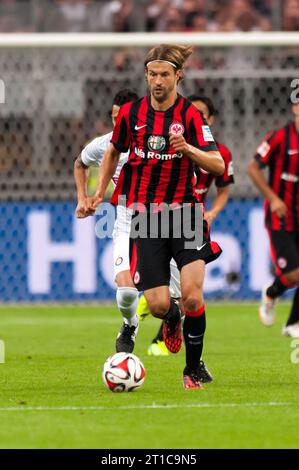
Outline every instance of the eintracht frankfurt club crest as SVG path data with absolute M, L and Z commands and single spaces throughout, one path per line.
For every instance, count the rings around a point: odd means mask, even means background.
M 169 134 L 173 135 L 177 135 L 178 136 L 183 134 L 185 129 L 184 130 L 184 126 L 180 123 L 176 122 L 174 122 L 170 125 L 169 130 Z

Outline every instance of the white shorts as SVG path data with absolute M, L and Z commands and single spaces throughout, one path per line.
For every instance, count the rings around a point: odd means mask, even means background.
M 129 248 L 130 244 L 130 230 L 131 226 L 132 210 L 126 208 L 122 206 L 117 206 L 117 215 L 112 235 L 113 241 L 113 252 L 114 274 L 114 278 L 122 271 L 130 270 Z
M 174 259 L 172 258 L 170 263 L 171 277 L 170 282 L 170 286 L 169 288 L 171 297 L 177 298 L 181 298 L 180 276 L 180 273 L 177 267 L 177 265 Z

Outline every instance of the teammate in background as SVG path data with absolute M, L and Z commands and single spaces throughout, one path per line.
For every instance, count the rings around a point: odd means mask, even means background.
M 295 118 L 281 129 L 268 133 L 258 148 L 254 159 L 249 163 L 248 172 L 255 185 L 265 197 L 265 224 L 270 238 L 272 259 L 276 269 L 276 276 L 273 283 L 263 289 L 259 314 L 261 322 L 266 326 L 272 326 L 275 320 L 275 305 L 278 298 L 288 289 L 292 287 L 297 287 L 295 293 L 291 310 L 288 320 L 282 330 L 282 334 L 295 338 L 299 338 L 299 208 L 299 104 L 293 104 L 292 109 Z M 270 167 L 268 184 L 261 170 L 266 166 Z
M 161 45 L 150 50 L 145 60 L 145 77 L 148 84 L 150 94 L 135 102 L 124 105 L 121 109 L 116 122 L 110 145 L 104 157 L 98 188 L 94 197 L 92 206 L 94 210 L 102 201 L 108 184 L 115 171 L 121 153 L 130 149 L 130 156 L 122 171 L 111 202 L 117 204 L 121 196 L 126 196 L 127 205 L 143 203 L 147 209 L 142 215 L 146 221 L 156 212 L 150 211 L 150 204 L 166 204 L 182 217 L 187 204 L 191 211 L 192 228 L 196 234 L 203 228 L 204 236 L 202 247 L 186 248 L 186 242 L 191 241 L 182 234 L 179 239 L 174 232 L 173 214 L 170 214 L 170 236 L 166 238 L 161 237 L 161 212 L 155 213 L 158 225 L 158 237 L 153 238 L 148 230 L 146 238 L 139 237 L 134 240 L 134 246 L 131 252 L 131 269 L 132 277 L 137 288 L 144 293 L 152 314 L 164 320 L 164 336 L 165 344 L 171 352 L 179 352 L 182 343 L 181 324 L 181 313 L 177 303 L 170 298 L 169 286 L 170 276 L 170 261 L 173 257 L 180 271 L 180 281 L 185 318 L 184 325 L 184 335 L 186 350 L 186 366 L 183 373 L 183 382 L 185 389 L 202 388 L 199 377 L 198 369 L 203 347 L 203 340 L 205 329 L 205 308 L 202 291 L 205 268 L 205 263 L 217 258 L 222 253 L 216 242 L 210 242 L 207 235 L 207 222 L 200 220 L 200 226 L 196 225 L 196 215 L 197 207 L 192 184 L 194 163 L 209 172 L 220 176 L 224 171 L 224 163 L 215 143 L 209 128 L 199 112 L 189 101 L 177 94 L 177 84 L 182 79 L 184 63 L 192 52 L 192 48 L 184 46 Z M 133 216 L 140 217 L 140 212 L 136 212 Z
M 195 168 L 196 177 L 195 186 L 195 191 L 198 201 L 205 204 L 208 192 L 213 182 L 215 183 L 217 190 L 217 194 L 212 203 L 210 210 L 204 213 L 204 219 L 210 224 L 227 204 L 229 196 L 229 185 L 234 183 L 234 174 L 232 157 L 229 149 L 223 144 L 216 142 L 220 153 L 223 158 L 225 165 L 225 170 L 223 175 L 217 177 L 200 169 L 200 167 Z M 212 100 L 208 97 L 200 95 L 192 95 L 187 98 L 201 112 L 207 123 L 212 128 L 215 118 L 215 108 Z M 163 323 L 148 349 L 148 355 L 163 356 L 168 355 L 163 339 Z M 171 262 L 171 277 L 170 286 L 173 294 L 176 298 L 180 298 L 179 277 L 179 273 L 175 265 L 175 263 Z M 147 305 L 144 296 L 140 296 L 137 311 L 139 318 L 143 319 L 146 315 L 150 313 Z M 212 378 L 202 360 L 200 366 L 202 376 L 201 379 L 202 382 L 210 382 Z
M 138 292 L 134 285 L 130 274 L 129 251 L 129 245 L 130 227 L 131 219 L 127 220 L 129 213 L 122 210 L 122 207 L 118 207 L 116 220 L 113 233 L 113 242 L 114 274 L 117 287 L 116 297 L 118 308 L 123 317 L 123 325 L 117 337 L 116 344 L 116 352 L 133 352 L 135 340 L 138 329 L 138 319 L 136 314 L 136 310 L 138 301 Z M 88 176 L 87 171 L 90 166 L 100 166 L 105 152 L 110 144 L 112 133 L 112 132 L 94 139 L 82 150 L 81 154 L 76 160 L 74 166 L 74 175 L 76 183 L 78 202 L 76 210 L 76 214 L 78 218 L 83 218 L 94 213 L 90 206 L 91 199 L 87 195 L 87 182 Z M 128 102 L 137 100 L 138 96 L 134 92 L 127 89 L 123 89 L 116 94 L 113 100 L 111 116 L 114 125 L 121 106 Z M 123 165 L 127 161 L 129 152 L 128 151 L 120 154 L 119 162 L 112 179 L 115 186 Z

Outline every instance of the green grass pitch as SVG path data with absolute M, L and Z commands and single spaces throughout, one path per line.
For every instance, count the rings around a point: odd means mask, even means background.
M 120 324 L 120 315 L 114 306 L 90 306 L 0 307 L 0 338 L 5 342 L 6 362 L 0 365 L 0 448 L 198 448 L 298 448 L 299 399 L 299 365 L 291 362 L 291 340 L 281 336 L 280 331 L 290 306 L 282 303 L 278 309 L 278 320 L 273 328 L 265 328 L 258 323 L 256 304 L 226 304 L 220 303 L 207 305 L 208 324 L 203 358 L 216 379 L 203 390 L 185 391 L 182 386 L 182 371 L 184 363 L 184 349 L 177 355 L 155 358 L 147 356 L 146 349 L 158 326 L 158 321 L 152 318 L 141 323 L 135 351 L 146 367 L 146 379 L 142 388 L 135 392 L 116 394 L 107 390 L 100 379 L 102 366 L 107 356 L 114 352 L 114 340 Z

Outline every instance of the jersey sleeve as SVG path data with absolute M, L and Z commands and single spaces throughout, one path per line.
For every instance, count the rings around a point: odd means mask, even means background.
M 219 151 L 224 161 L 225 165 L 225 167 L 224 174 L 216 177 L 215 180 L 215 185 L 218 187 L 224 187 L 226 186 L 234 183 L 234 169 L 232 157 L 231 153 L 228 148 L 223 146 L 224 145 L 219 145 Z
M 211 131 L 205 120 L 200 112 L 192 105 L 189 109 L 190 109 L 188 124 L 188 134 L 189 136 L 188 143 L 201 150 L 206 151 L 213 151 L 218 149 Z
M 279 131 L 275 132 L 276 131 L 271 131 L 273 132 L 270 132 L 266 135 L 261 143 L 258 147 L 255 154 L 255 159 L 259 165 L 260 168 L 263 168 L 269 164 L 273 155 L 274 151 L 279 143 L 280 138 L 280 134 Z
M 132 103 L 130 102 L 122 106 L 117 117 L 112 135 L 111 142 L 118 151 L 122 153 L 126 153 L 130 147 L 131 139 L 131 132 L 129 118 L 130 109 Z
M 109 144 L 112 133 L 105 135 L 101 137 L 98 137 L 94 139 L 84 147 L 81 153 L 81 159 L 85 166 L 100 166 L 105 152 Z

